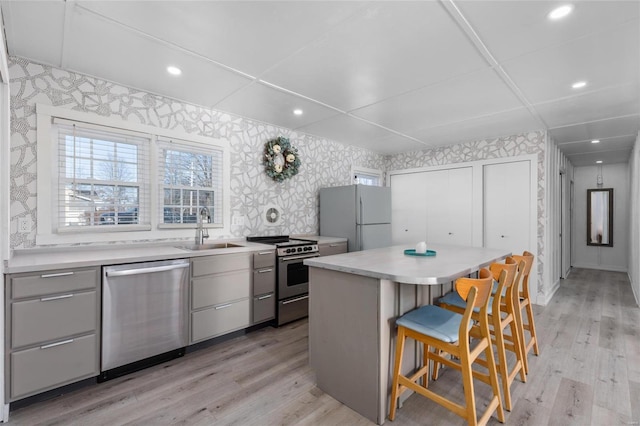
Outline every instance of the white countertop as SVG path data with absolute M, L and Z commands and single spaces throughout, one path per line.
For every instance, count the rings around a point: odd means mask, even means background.
M 331 244 L 335 243 L 348 242 L 348 238 L 332 237 L 321 236 L 313 235 L 292 235 L 291 238 L 295 238 L 300 239 L 316 241 L 319 244 Z
M 436 251 L 436 256 L 431 257 L 413 256 L 404 255 L 404 250 L 414 248 L 406 246 L 395 246 L 316 258 L 307 259 L 303 262 L 309 266 L 332 270 L 381 279 L 385 279 L 401 283 L 430 285 L 448 283 L 461 276 L 467 275 L 508 256 L 512 253 L 506 250 L 440 245 L 430 245 L 428 249 Z
M 276 250 L 273 246 L 250 242 L 243 239 L 234 239 L 232 240 L 215 240 L 207 241 L 206 244 L 227 242 L 242 245 L 242 247 L 224 248 L 205 250 L 190 250 L 178 247 L 192 244 L 192 241 L 179 241 L 159 243 L 119 244 L 96 246 L 86 246 L 55 248 L 39 248 L 14 251 L 13 255 L 8 261 L 4 273 L 14 273 L 108 265 L 171 259 L 190 258 L 202 256 L 217 255 L 258 251 L 268 249 Z

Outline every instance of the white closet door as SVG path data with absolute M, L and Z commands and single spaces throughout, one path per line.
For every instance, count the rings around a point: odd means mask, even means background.
M 425 184 L 424 173 L 411 173 L 405 174 L 391 175 L 390 182 L 391 190 L 392 220 L 392 245 L 408 244 L 408 248 L 413 247 L 418 241 L 424 241 L 427 233 L 426 226 L 426 210 L 427 202 L 424 192 Z
M 425 195 L 427 202 L 427 228 L 426 239 L 427 245 L 434 243 L 446 244 L 448 239 L 449 217 L 449 205 L 448 200 L 449 196 L 448 183 L 448 170 L 438 170 L 424 173 L 426 179 L 425 186 Z
M 507 163 L 485 165 L 483 170 L 484 176 L 484 246 L 488 248 L 497 248 L 506 249 L 515 254 L 520 254 L 525 250 L 535 253 L 536 249 L 530 239 L 531 220 L 535 219 L 536 210 L 535 206 L 531 206 L 530 161 L 520 161 Z
M 427 180 L 427 243 L 433 243 L 470 246 L 472 242 L 472 220 L 473 216 L 472 203 L 472 167 L 467 167 L 429 172 L 425 173 Z
M 447 244 L 472 246 L 473 201 L 473 172 L 471 167 L 454 169 L 449 170 L 448 178 L 449 182 L 448 189 L 448 199 L 449 215 L 448 213 L 449 226 L 447 230 Z

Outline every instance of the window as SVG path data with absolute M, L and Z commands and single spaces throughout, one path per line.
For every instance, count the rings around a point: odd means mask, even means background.
M 105 117 L 74 110 L 38 104 L 36 108 L 37 118 L 37 224 L 36 245 L 46 245 L 163 239 L 171 238 L 180 239 L 192 237 L 199 213 L 205 213 L 211 235 L 225 235 L 229 233 L 230 209 L 230 172 L 229 145 L 227 141 L 150 126 L 114 117 Z
M 159 174 L 162 179 L 160 191 L 161 202 L 158 204 L 162 207 L 161 224 L 174 224 L 197 223 L 199 213 L 203 213 L 209 223 L 216 225 L 222 225 L 222 218 L 220 207 L 222 203 L 222 151 L 218 149 L 205 150 L 182 141 L 160 139 L 158 143 L 159 161 Z
M 353 166 L 352 171 L 353 183 L 357 184 L 373 186 L 382 186 L 383 182 L 383 173 L 381 170 L 365 168 L 361 167 Z
M 150 138 L 81 123 L 74 123 L 56 119 L 54 128 L 58 136 L 57 228 L 59 232 L 84 229 L 106 225 L 131 228 L 132 225 L 143 225 L 148 229 L 150 225 L 148 210 L 148 193 L 147 182 L 149 181 L 147 169 Z

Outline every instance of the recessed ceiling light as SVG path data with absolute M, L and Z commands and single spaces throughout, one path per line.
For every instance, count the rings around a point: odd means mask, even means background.
M 294 109 L 293 112 L 293 114 L 299 116 L 303 114 L 303 110 L 301 109 Z
M 173 66 L 168 66 L 166 71 L 172 75 L 180 75 L 182 72 L 180 68 Z
M 599 164 L 603 163 L 603 161 L 601 160 L 597 160 L 596 163 Z
M 585 81 L 579 81 L 574 83 L 573 82 L 572 87 L 573 89 L 577 89 L 585 87 L 587 84 L 587 82 Z
M 600 143 L 600 140 L 594 139 L 596 140 L 592 140 L 591 143 L 594 144 Z
M 549 19 L 553 20 L 557 20 L 565 17 L 571 13 L 573 9 L 573 5 L 567 4 L 569 5 L 564 5 L 554 9 L 547 15 Z

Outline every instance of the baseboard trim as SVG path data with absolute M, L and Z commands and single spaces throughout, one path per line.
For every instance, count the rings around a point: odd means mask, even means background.
M 557 280 L 553 285 L 549 294 L 547 295 L 545 295 L 545 299 L 544 306 L 548 305 L 559 288 L 560 286 L 560 280 Z
M 609 265 L 587 264 L 575 264 L 571 267 L 576 268 L 593 269 L 600 270 L 616 272 L 623 272 L 628 273 L 628 268 L 626 267 L 614 266 Z
M 632 289 L 632 294 L 633 292 L 636 304 L 636 305 L 640 307 L 640 300 L 639 296 L 636 291 L 636 289 L 638 286 L 633 281 L 632 277 L 630 273 L 628 273 L 628 276 L 630 284 Z

